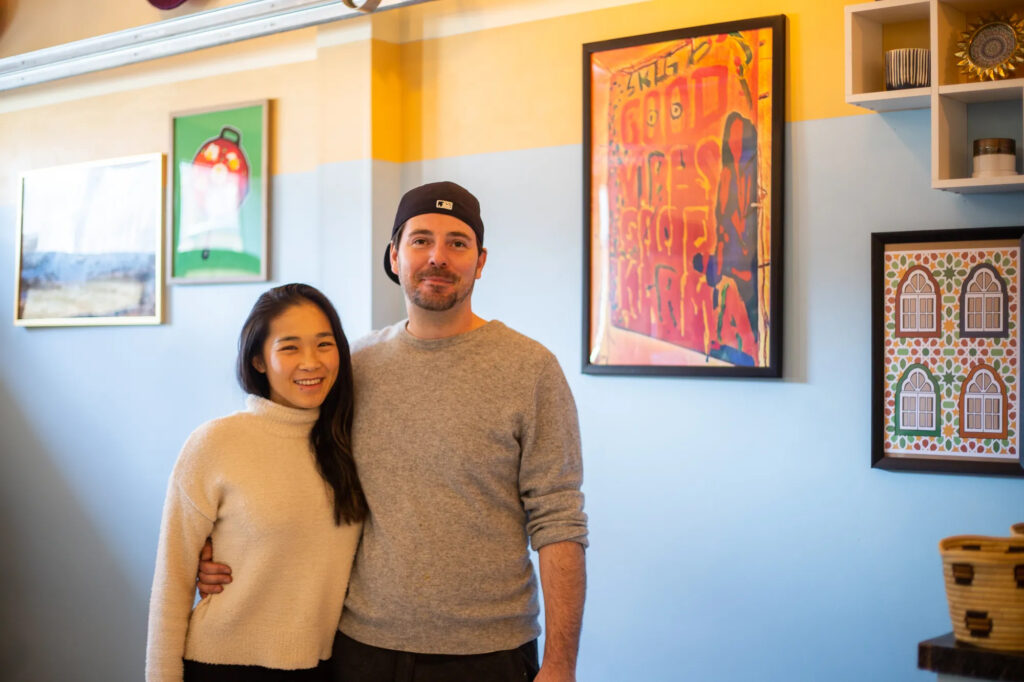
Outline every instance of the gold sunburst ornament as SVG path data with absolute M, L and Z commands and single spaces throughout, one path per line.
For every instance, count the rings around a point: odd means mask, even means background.
M 1016 13 L 1009 16 L 990 16 L 970 24 L 960 36 L 955 54 L 960 60 L 957 65 L 963 73 L 981 80 L 987 79 L 995 80 L 1014 75 L 1018 64 L 1024 64 L 1024 21 Z

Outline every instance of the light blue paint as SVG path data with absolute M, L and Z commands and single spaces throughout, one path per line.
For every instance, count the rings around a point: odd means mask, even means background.
M 323 165 L 315 172 L 319 213 L 317 217 L 321 241 L 317 250 L 308 254 L 318 263 L 323 276 L 322 284 L 334 301 L 348 334 L 364 333 L 371 328 L 371 299 L 367 296 L 341 295 L 347 282 L 369 280 L 372 267 L 370 258 L 371 244 L 370 236 L 364 226 L 370 221 L 370 210 L 367 199 L 371 190 L 371 164 L 366 160 Z M 297 276 L 302 277 L 301 270 Z
M 334 300 L 348 335 L 355 338 L 404 316 L 404 304 L 400 290 L 388 279 L 382 268 L 383 252 L 391 234 L 395 209 L 401 196 L 401 165 L 393 162 L 361 160 L 322 165 L 315 174 L 317 182 L 320 238 L 318 250 L 310 255 L 319 265 L 322 276 L 321 284 Z
M 601 377 L 580 375 L 582 223 L 579 147 L 425 161 L 408 175 L 423 182 L 451 176 L 481 195 L 490 258 L 473 300 L 480 315 L 495 316 L 545 343 L 558 355 L 577 397 L 583 431 L 587 498 L 592 527 L 589 591 L 580 680 L 924 680 L 932 676 L 916 671 L 916 642 L 949 630 L 937 545 L 941 537 L 961 532 L 1004 533 L 1023 512 L 1020 480 L 894 473 L 870 470 L 870 231 L 1024 224 L 1024 195 L 953 195 L 930 189 L 927 111 L 815 121 L 788 127 L 785 254 L 785 377 L 784 381 Z M 720 405 L 736 405 L 742 412 L 738 424 L 722 422 Z
M 482 199 L 489 259 L 473 301 L 481 316 L 496 317 L 543 342 L 556 353 L 569 378 L 580 410 L 592 544 L 588 554 L 590 581 L 579 677 L 582 682 L 933 680 L 916 669 L 916 642 L 949 631 L 937 546 L 943 536 L 968 532 L 1003 534 L 1024 516 L 1022 480 L 892 473 L 869 469 L 870 365 L 869 235 L 871 231 L 1024 224 L 1024 195 L 956 195 L 930 190 L 927 110 L 806 122 L 787 127 L 784 380 L 587 377 L 580 373 L 582 245 L 581 154 L 578 145 L 431 161 L 380 170 L 353 163 L 273 179 L 272 265 L 275 282 L 304 280 L 326 288 L 354 333 L 379 318 L 397 287 L 377 279 L 382 197 L 361 182 L 399 177 L 402 187 L 446 177 L 464 183 Z M 161 327 L 27 330 L 0 323 L 0 407 L 0 537 L 5 545 L 0 565 L 0 669 L 13 681 L 63 679 L 132 682 L 141 678 L 148 593 L 164 486 L 180 444 L 196 424 L 241 405 L 231 369 L 238 326 L 263 285 L 175 286 L 168 290 L 169 324 Z M 1 207 L 0 223 L 0 319 L 11 320 L 14 210 Z M 722 405 L 737 406 L 736 422 L 722 420 Z
M 1021 137 L 1021 131 L 1024 126 L 1024 113 L 1019 99 L 1004 101 L 967 104 L 966 159 L 965 167 L 969 173 L 973 170 L 973 140 L 980 138 L 1010 138 L 1015 140 L 1016 150 L 1016 170 L 1021 173 L 1021 159 L 1024 152 L 1024 141 Z

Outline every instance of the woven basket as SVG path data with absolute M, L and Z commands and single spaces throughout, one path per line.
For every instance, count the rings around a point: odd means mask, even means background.
M 957 640 L 985 648 L 1001 650 L 1024 650 L 1024 535 L 1005 538 L 965 535 L 943 539 L 940 543 L 947 597 L 954 634 Z

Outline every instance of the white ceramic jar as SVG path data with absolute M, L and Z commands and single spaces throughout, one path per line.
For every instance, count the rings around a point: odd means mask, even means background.
M 1016 161 L 1015 140 L 1011 138 L 981 138 L 973 141 L 973 169 L 972 178 L 985 178 L 1016 175 Z

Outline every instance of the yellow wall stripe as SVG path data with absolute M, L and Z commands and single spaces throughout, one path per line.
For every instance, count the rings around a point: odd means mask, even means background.
M 772 5 L 754 0 L 737 0 L 726 5 L 667 0 L 645 4 L 642 9 L 633 5 L 402 45 L 406 104 L 404 161 L 466 154 L 578 143 L 582 134 L 582 81 L 581 44 L 585 42 L 780 13 L 788 14 L 789 25 L 787 120 L 795 121 L 862 113 L 859 109 L 846 105 L 843 98 L 843 4 L 834 0 L 790 0 Z
M 370 158 L 395 162 L 581 143 L 582 130 L 582 43 L 618 37 L 780 13 L 788 15 L 787 120 L 796 121 L 863 113 L 843 102 L 843 4 L 841 0 L 784 0 L 770 4 L 755 0 L 735 0 L 729 4 L 652 0 L 399 44 L 365 37 L 370 31 L 350 31 L 353 42 L 318 40 L 319 33 L 337 32 L 337 27 L 312 28 L 0 94 L 0 146 L 6 153 L 0 168 L 0 201 L 8 203 L 17 171 L 62 163 L 169 149 L 168 116 L 171 111 L 265 98 L 272 98 L 272 171 L 276 173 L 310 170 L 318 164 Z M 18 14 L 43 12 L 38 5 L 21 4 Z M 508 10 L 515 0 L 487 0 Z M 443 9 L 455 0 L 437 0 L 436 6 Z
M 372 40 L 372 95 L 371 99 L 372 125 L 372 158 L 385 161 L 398 162 L 403 161 L 403 119 L 406 115 L 404 96 L 404 85 L 402 71 L 402 51 L 399 45 L 378 40 Z

